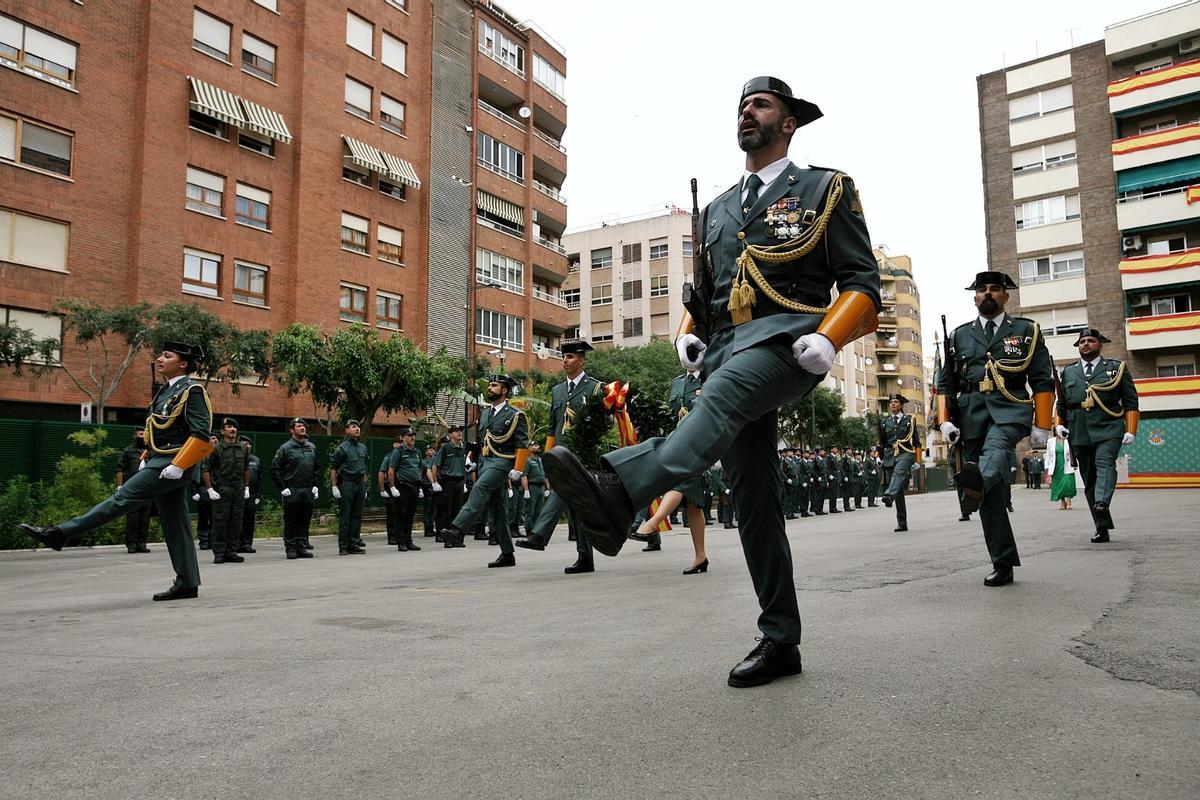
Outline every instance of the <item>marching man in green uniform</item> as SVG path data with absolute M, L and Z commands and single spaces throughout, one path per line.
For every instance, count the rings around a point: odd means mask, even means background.
M 233 417 L 225 417 L 222 421 L 222 436 L 205 464 L 202 475 L 204 489 L 212 503 L 213 523 L 211 538 L 214 564 L 240 563 L 246 560 L 237 552 L 240 543 L 245 502 L 249 495 L 248 453 L 238 438 L 238 423 Z
M 1102 345 L 1110 341 L 1094 328 L 1080 333 L 1076 343 L 1081 360 L 1064 367 L 1061 378 L 1066 407 L 1058 410 L 1062 423 L 1055 428 L 1062 435 L 1067 437 L 1085 485 L 1085 493 L 1092 515 L 1095 528 L 1092 543 L 1104 543 L 1110 540 L 1109 531 L 1114 528 L 1110 507 L 1116 485 L 1116 458 L 1120 448 L 1134 443 L 1140 418 L 1138 394 L 1132 377 L 1123 362 L 1102 357 Z
M 684 332 L 675 342 L 683 368 L 704 370 L 704 398 L 672 434 L 604 455 L 604 471 L 590 472 L 564 447 L 546 451 L 547 474 L 580 517 L 581 529 L 603 553 L 612 554 L 621 546 L 636 509 L 719 460 L 730 474 L 742 545 L 761 610 L 758 623 L 763 638 L 727 677 L 731 687 L 757 686 L 801 671 L 801 624 L 781 503 L 781 481 L 774 460 L 778 439 L 777 410 L 781 405 L 807 396 L 831 368 L 837 349 L 875 329 L 880 302 L 879 276 L 857 191 L 849 177 L 836 170 L 798 167 L 786 157 L 795 130 L 822 116 L 818 107 L 795 96 L 785 82 L 765 76 L 747 82 L 738 101 L 737 137 L 747 165 L 740 181 L 710 203 L 698 220 L 699 243 L 692 284 L 686 284 Z
M 150 553 L 148 546 L 149 527 L 152 505 L 148 503 L 140 505 L 128 513 L 125 518 L 125 544 L 129 553 Z M 116 475 L 116 485 L 118 490 L 127 479 L 144 466 L 145 462 L 143 457 L 146 452 L 144 429 L 139 429 L 134 432 L 133 442 L 124 448 L 119 457 Z
M 587 340 L 577 339 L 561 343 L 562 363 L 566 379 L 551 389 L 551 415 L 544 450 L 548 452 L 565 430 L 569 430 L 576 412 L 585 406 L 589 396 L 602 391 L 604 387 L 595 379 L 585 373 L 586 354 L 594 349 Z M 543 551 L 550 540 L 562 514 L 566 511 L 569 530 L 575 534 L 577 558 L 574 564 L 563 569 L 565 574 L 578 574 L 595 572 L 592 548 L 585 535 L 577 529 L 577 521 L 573 512 L 555 491 L 552 489 L 539 516 L 534 520 L 532 534 L 515 542 L 518 547 Z
M 1037 322 L 1005 315 L 1009 289 L 1018 287 L 1007 274 L 997 271 L 980 272 L 968 289 L 973 291 L 979 317 L 954 329 L 947 341 L 948 357 L 938 378 L 937 417 L 942 434 L 951 445 L 962 437 L 962 465 L 955 479 L 963 494 L 961 509 L 964 516 L 978 509 L 994 571 L 984 579 L 985 586 L 1001 586 L 1013 582 L 1013 569 L 1021 563 L 1005 504 L 1005 483 L 1010 481 L 1009 458 L 1017 443 L 1028 435 L 1033 448 L 1044 448 L 1053 420 L 1054 386 L 1052 363 Z M 948 396 L 950 371 L 956 376 L 956 396 Z M 951 406 L 957 410 L 957 423 L 951 421 Z
M 165 342 L 156 362 L 158 373 L 167 382 L 158 389 L 149 407 L 146 428 L 147 458 L 144 465 L 127 478 L 116 493 L 81 516 L 58 525 L 40 527 L 24 524 L 19 527 L 30 537 L 55 550 L 142 505 L 153 502 L 157 505 L 160 522 L 176 576 L 172 586 L 152 598 L 158 601 L 197 598 L 200 578 L 187 503 L 188 486 L 200 478 L 200 465 L 212 449 L 209 439 L 212 422 L 211 406 L 204 386 L 189 376 L 203 358 L 203 352 L 198 346 L 175 342 Z
M 339 502 L 339 555 L 366 553 L 361 533 L 362 516 L 366 493 L 369 452 L 367 445 L 361 441 L 361 425 L 356 419 L 347 420 L 345 437 L 330 457 L 330 481 L 332 494 Z
M 508 482 L 520 479 L 529 456 L 526 414 L 507 403 L 517 381 L 507 375 L 497 374 L 489 378 L 487 396 L 490 406 L 482 411 L 477 428 L 478 440 L 481 444 L 481 462 L 478 466 L 478 475 L 465 504 L 448 528 L 440 532 L 446 547 L 465 547 L 465 537 L 487 513 L 496 533 L 501 550 L 500 556 L 488 564 L 489 568 L 516 566 L 512 540 L 506 518 Z
M 882 496 L 883 505 L 890 507 L 895 503 L 897 524 L 895 532 L 907 531 L 907 518 L 905 492 L 913 465 L 921 463 L 923 448 L 920 432 L 915 417 L 904 413 L 903 406 L 908 401 L 903 395 L 896 393 L 889 397 L 889 413 L 881 421 L 884 440 L 880 443 L 883 454 L 882 464 L 884 479 L 888 484 Z
M 421 455 L 415 444 L 415 435 L 412 428 L 405 428 L 400 431 L 401 445 L 392 451 L 388 467 L 389 492 L 395 501 L 396 531 L 396 547 L 399 552 L 416 551 L 422 549 L 413 542 L 412 534 L 417 504 L 421 494 L 420 481 L 420 465 Z
M 542 447 L 534 441 L 530 446 L 530 455 L 526 462 L 523 480 L 527 494 L 525 499 L 524 518 L 527 536 L 532 536 L 533 525 L 540 515 L 550 491 L 547 487 L 544 469 L 540 456 Z
M 274 483 L 280 490 L 283 503 L 285 555 L 287 559 L 312 558 L 309 534 L 315 501 L 319 497 L 317 457 L 315 445 L 307 438 L 307 421 L 298 417 L 293 419 L 289 425 L 290 438 L 279 447 L 272 461 L 271 470 Z

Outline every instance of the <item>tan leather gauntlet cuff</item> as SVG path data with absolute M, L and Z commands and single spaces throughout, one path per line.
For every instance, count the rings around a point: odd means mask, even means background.
M 849 291 L 840 295 L 831 307 L 818 327 L 816 332 L 826 336 L 833 344 L 836 350 L 840 350 L 848 343 L 876 330 L 878 323 L 878 316 L 874 300 L 868 295 L 862 292 Z
M 1048 430 L 1052 427 L 1055 418 L 1054 407 L 1056 397 L 1053 391 L 1035 393 L 1034 398 L 1034 405 L 1035 409 L 1034 422 L 1035 427 Z
M 936 418 L 939 426 L 944 423 L 950 421 L 949 398 L 945 395 L 938 394 L 936 398 Z
M 182 470 L 186 470 L 205 459 L 215 449 L 208 440 L 190 436 L 175 455 L 172 464 Z
M 556 441 L 556 437 L 552 435 L 546 437 L 544 448 L 544 452 L 549 450 L 555 446 Z
M 692 332 L 694 328 L 694 321 L 690 313 L 685 310 L 679 324 L 675 338 Z
M 1140 411 L 1136 410 L 1127 410 L 1124 415 L 1126 432 L 1136 435 L 1140 419 Z
M 527 448 L 522 448 L 517 450 L 515 457 L 513 468 L 524 473 L 525 466 L 530 454 L 530 450 Z

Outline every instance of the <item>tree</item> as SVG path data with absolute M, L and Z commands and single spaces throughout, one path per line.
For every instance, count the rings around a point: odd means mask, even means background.
M 807 444 L 813 447 L 836 444 L 841 430 L 841 420 L 844 407 L 842 396 L 818 384 L 809 395 L 799 400 L 786 403 L 779 409 L 779 436 L 793 445 Z
M 423 411 L 433 405 L 439 392 L 462 387 L 464 362 L 441 351 L 429 357 L 405 337 L 396 334 L 382 340 L 375 330 L 360 324 L 339 328 L 330 336 L 313 326 L 296 323 L 275 334 L 272 340 L 273 373 L 290 394 L 307 392 L 318 405 L 335 409 L 342 420 L 359 419 L 366 437 L 377 412 Z
M 837 441 L 839 446 L 849 446 L 857 450 L 864 450 L 876 444 L 878 437 L 873 419 L 869 415 L 865 417 L 857 417 L 845 416 L 841 418 L 839 434 Z
M 195 304 L 169 303 L 158 308 L 154 313 L 155 323 L 147 344 L 159 351 L 165 341 L 176 341 L 197 344 L 203 348 L 204 356 L 195 367 L 196 374 L 206 381 L 215 380 L 228 381 L 233 395 L 240 392 L 239 382 L 254 377 L 263 383 L 270 374 L 270 333 L 265 330 L 242 331 L 234 324 L 204 310 Z
M 53 310 L 62 317 L 63 336 L 73 332 L 75 342 L 83 353 L 86 364 L 85 372 L 77 373 L 78 368 L 72 368 L 61 356 L 54 362 L 91 401 L 97 408 L 97 419 L 104 420 L 107 402 L 118 387 L 137 356 L 148 343 L 153 327 L 150 304 L 140 303 L 105 308 L 90 301 L 69 298 L 57 302 Z
M 43 339 L 37 338 L 32 331 L 15 324 L 6 322 L 0 325 L 0 366 L 9 367 L 16 376 L 21 376 L 27 364 L 35 375 L 40 375 L 58 361 L 58 354 L 61 344 L 57 339 L 47 337 Z

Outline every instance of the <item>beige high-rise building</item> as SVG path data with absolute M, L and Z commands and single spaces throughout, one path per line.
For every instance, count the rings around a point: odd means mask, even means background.
M 886 410 L 888 397 L 894 393 L 903 394 L 910 402 L 907 410 L 920 417 L 925 417 L 928 406 L 924 380 L 920 297 L 910 256 L 892 255 L 881 245 L 873 248 L 880 272 L 882 307 L 873 343 L 875 376 L 873 398 L 876 412 Z

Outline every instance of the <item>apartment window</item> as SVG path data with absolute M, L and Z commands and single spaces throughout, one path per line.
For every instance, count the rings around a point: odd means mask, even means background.
M 379 192 L 395 199 L 402 200 L 406 199 L 406 185 L 394 183 L 381 177 L 379 180 Z
M 652 276 L 650 279 L 650 289 L 649 294 L 650 298 L 661 297 L 669 296 L 669 276 L 664 275 L 660 276 Z
M 525 52 L 523 47 L 512 40 L 499 30 L 485 21 L 480 20 L 480 34 L 479 47 L 487 55 L 523 77 L 525 68 Z
M 196 130 L 223 140 L 229 140 L 227 123 L 194 109 L 189 109 L 189 127 Z
M 597 249 L 591 251 L 591 257 L 590 261 L 592 269 L 598 269 L 607 268 L 612 266 L 612 247 Z
M 668 257 L 668 239 L 664 237 L 650 240 L 650 249 L 649 256 L 650 260 L 664 259 Z
M 591 287 L 591 306 L 608 305 L 612 303 L 612 284 L 599 284 Z
M 477 283 L 493 283 L 508 291 L 519 293 L 524 293 L 523 263 L 498 253 L 477 247 L 476 274 Z
M 602 343 L 611 342 L 614 340 L 614 336 L 611 332 L 594 334 L 591 338 L 591 343 Z
M 242 45 L 242 67 L 243 71 L 269 81 L 274 81 L 276 47 L 247 33 L 243 32 Z
M 574 288 L 572 289 L 560 289 L 559 295 L 561 299 L 569 309 L 578 308 L 580 304 L 580 288 Z
M 401 329 L 402 296 L 376 290 L 376 326 L 393 330 Z
M 1073 102 L 1072 88 L 1069 84 L 1016 98 L 1009 101 L 1009 116 L 1010 122 L 1015 122 L 1047 115 L 1071 107 Z
M 684 237 L 682 241 L 681 254 L 685 257 L 693 257 L 693 245 L 691 237 Z
M 267 303 L 267 286 L 268 266 L 235 260 L 235 265 L 233 301 L 265 307 Z
M 565 77 L 545 60 L 535 53 L 534 58 L 534 80 L 560 99 L 565 99 Z
M 37 169 L 69 177 L 71 173 L 72 149 L 73 140 L 72 135 L 43 126 L 21 118 L 0 114 L 0 159 L 12 161 Z
M 641 242 L 623 245 L 622 250 L 622 263 L 633 263 L 640 262 L 642 258 L 642 253 Z
M 1172 66 L 1172 57 L 1169 55 L 1164 55 L 1135 65 L 1133 75 L 1140 75 L 1160 69 Z
M 193 47 L 206 54 L 227 62 L 229 61 L 231 30 L 231 25 L 196 8 L 193 17 Z
M 259 134 L 255 132 L 242 129 L 238 134 L 238 143 L 239 147 L 250 150 L 264 156 L 273 157 L 274 153 L 274 140 L 269 137 Z
M 405 128 L 406 108 L 405 104 L 381 93 L 380 104 L 380 123 L 383 128 L 404 136 Z
M 66 272 L 69 230 L 67 224 L 0 208 L 0 260 L 35 267 Z
M 13 66 L 58 85 L 69 88 L 73 85 L 76 67 L 77 45 L 26 25 L 15 19 L 0 14 L 0 57 L 13 62 Z
M 1171 295 L 1152 298 L 1152 315 L 1156 316 L 1190 312 L 1192 308 L 1190 295 L 1186 294 Z
M 368 288 L 346 283 L 340 283 L 339 318 L 343 321 L 365 323 L 367 317 L 366 306 Z
M 1172 234 L 1171 235 L 1149 241 L 1147 245 L 1147 251 L 1148 255 L 1163 255 L 1182 251 L 1188 249 L 1187 238 L 1185 234 Z
M 1013 153 L 1012 160 L 1014 174 L 1047 170 L 1074 163 L 1077 157 L 1075 139 L 1053 143 L 1030 148 Z
M 373 47 L 374 29 L 372 23 L 348 11 L 346 19 L 346 41 L 347 45 L 366 55 L 373 57 Z
M 377 224 L 377 256 L 380 260 L 399 265 L 404 265 L 404 254 L 403 249 L 404 231 L 399 229 Z
M 1070 195 L 1043 199 L 1024 203 L 1015 207 L 1016 225 L 1017 230 L 1027 229 L 1044 225 L 1059 223 L 1080 218 L 1080 195 Z
M 1196 375 L 1196 357 L 1192 355 L 1173 355 L 1171 356 L 1160 356 L 1156 358 L 1156 377 L 1183 377 Z
M 392 6 L 401 10 L 407 10 L 407 0 L 385 0 L 388 4 Z
M 372 98 L 372 87 L 355 80 L 347 76 L 345 80 L 344 107 L 346 111 L 367 120 L 371 120 Z
M 1173 115 L 1144 120 L 1138 123 L 1138 135 L 1142 135 L 1162 130 L 1173 128 L 1178 126 L 1178 119 Z
M 640 280 L 624 281 L 622 287 L 622 296 L 625 301 L 642 299 L 642 281 Z
M 236 186 L 236 208 L 235 221 L 240 224 L 258 228 L 264 230 L 269 230 L 269 216 L 271 197 L 271 193 L 239 182 Z
M 633 318 L 627 318 L 623 320 L 623 338 L 631 338 L 643 336 L 643 320 L 640 316 Z
M 524 350 L 524 322 L 523 318 L 481 308 L 477 308 L 475 314 L 475 339 L 476 343 L 502 346 L 507 349 Z
M 187 170 L 185 207 L 190 210 L 215 216 L 222 217 L 222 206 L 225 178 L 222 176 L 200 170 L 189 166 Z
M 371 184 L 371 179 L 369 174 L 355 165 L 347 163 L 343 163 L 342 171 L 343 175 L 343 179 L 369 188 Z
M 184 249 L 184 257 L 182 291 L 186 293 L 215 297 L 219 297 L 219 279 L 222 256 L 188 248 Z
M 523 183 L 523 154 L 508 145 L 481 132 L 477 134 L 478 146 L 477 161 L 487 168 L 519 183 Z
M 56 349 L 52 358 L 57 359 L 61 358 L 62 324 L 62 318 L 56 315 L 37 311 L 32 311 L 9 307 L 0 306 L 0 325 L 6 324 L 25 329 L 31 332 L 35 338 L 40 339 L 52 338 L 60 343 L 60 347 Z M 45 363 L 41 357 L 33 357 L 26 360 L 31 363 Z
M 277 0 L 252 0 L 257 4 L 272 11 L 277 12 Z
M 384 65 L 402 74 L 406 74 L 406 54 L 407 46 L 405 42 L 385 32 L 382 35 L 381 59 Z
M 341 249 L 363 254 L 368 254 L 368 242 L 369 220 L 343 212 L 341 230 Z

